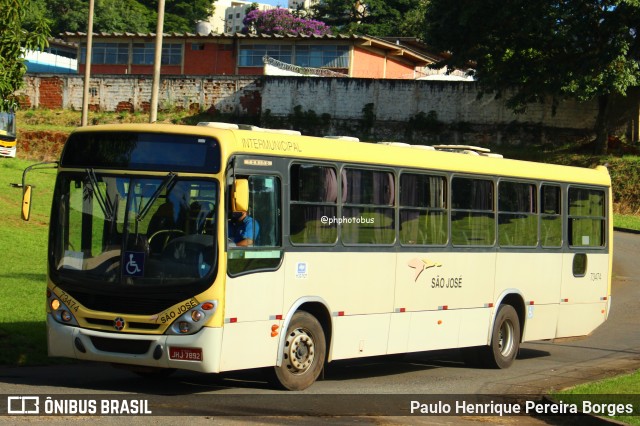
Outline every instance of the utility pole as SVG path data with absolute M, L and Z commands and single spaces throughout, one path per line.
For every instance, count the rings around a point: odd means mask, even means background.
M 161 63 L 163 37 L 163 24 L 164 18 L 165 0 L 158 0 L 158 11 L 157 24 L 155 48 L 153 81 L 152 86 L 152 93 L 149 122 L 154 124 L 157 120 L 158 98 Z
M 86 48 L 85 67 L 83 91 L 83 102 L 82 113 L 81 126 L 87 126 L 88 120 L 89 83 L 91 66 L 92 48 L 93 22 L 94 8 L 94 0 L 89 0 L 89 8 L 88 23 Z

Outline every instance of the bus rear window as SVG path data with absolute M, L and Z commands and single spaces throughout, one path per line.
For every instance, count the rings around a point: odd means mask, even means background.
M 220 152 L 218 142 L 213 138 L 194 135 L 128 132 L 78 132 L 70 136 L 63 150 L 61 161 L 61 167 L 120 169 L 128 169 L 158 171 L 216 173 L 220 171 Z

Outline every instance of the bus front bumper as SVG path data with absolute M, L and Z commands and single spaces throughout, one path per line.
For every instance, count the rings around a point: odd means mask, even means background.
M 86 360 L 140 366 L 183 369 L 207 373 L 218 373 L 220 364 L 220 350 L 222 342 L 222 328 L 205 328 L 192 335 L 153 335 L 105 332 L 60 324 L 48 313 L 47 318 L 47 326 L 48 355 L 54 357 L 65 357 Z
M 6 157 L 15 158 L 16 156 L 16 146 L 9 146 L 11 147 L 5 146 L 0 144 L 0 157 Z

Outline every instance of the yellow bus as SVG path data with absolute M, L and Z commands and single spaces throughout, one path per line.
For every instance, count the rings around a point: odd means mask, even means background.
M 0 112 L 0 156 L 5 157 L 10 157 L 15 158 L 16 154 L 17 137 L 15 121 L 15 113 L 11 111 Z
M 302 390 L 314 383 L 326 363 L 336 360 L 460 347 L 470 362 L 504 369 L 514 361 L 522 342 L 587 335 L 607 319 L 611 300 L 612 236 L 612 195 L 607 168 L 587 169 L 509 160 L 479 148 L 460 146 L 413 146 L 397 143 L 363 143 L 350 138 L 311 138 L 295 132 L 253 128 L 221 123 L 203 123 L 197 126 L 147 124 L 92 126 L 71 133 L 60 158 L 50 225 L 47 304 L 48 349 L 50 355 L 125 365 L 142 374 L 161 374 L 177 368 L 209 373 L 274 366 L 278 383 L 288 390 Z M 31 190 L 26 186 L 24 204 L 28 207 Z

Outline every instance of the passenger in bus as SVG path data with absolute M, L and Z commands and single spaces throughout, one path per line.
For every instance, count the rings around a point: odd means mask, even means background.
M 161 253 L 169 240 L 177 236 L 185 234 L 185 224 L 189 209 L 189 205 L 186 200 L 186 195 L 188 192 L 179 185 L 175 185 L 171 191 L 167 194 L 165 202 L 161 204 L 151 218 L 147 231 L 148 238 L 151 251 L 155 253 Z
M 260 229 L 258 222 L 254 219 L 245 211 L 233 212 L 228 223 L 228 235 L 229 241 L 237 246 L 250 246 L 256 244 L 257 237 Z

